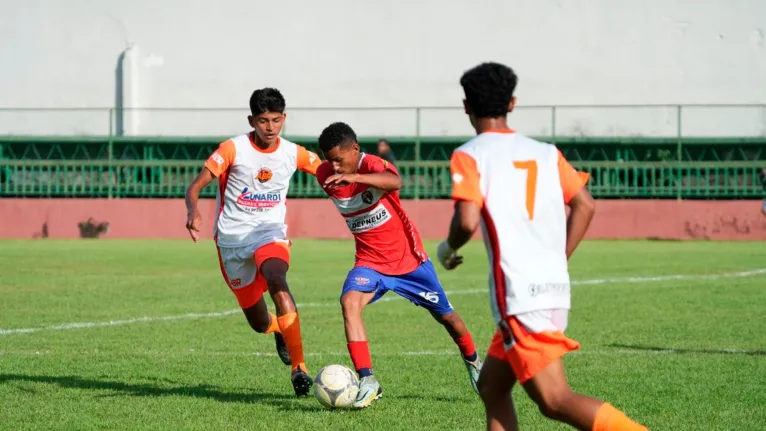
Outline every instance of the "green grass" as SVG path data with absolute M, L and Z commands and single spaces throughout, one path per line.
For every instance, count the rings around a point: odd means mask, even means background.
M 375 367 L 386 396 L 364 411 L 327 411 L 313 399 L 294 399 L 288 369 L 273 354 L 273 337 L 253 334 L 239 311 L 220 316 L 146 321 L 90 328 L 49 329 L 60 324 L 217 312 L 236 309 L 236 302 L 222 281 L 213 244 L 184 241 L 95 240 L 65 241 L 0 241 L 0 329 L 47 328 L 33 333 L 0 334 L 0 429 L 130 429 L 381 430 L 478 430 L 484 427 L 483 407 L 471 388 L 454 344 L 426 312 L 403 300 L 372 304 L 365 313 Z M 597 241 L 585 243 L 570 262 L 573 280 L 617 278 L 604 284 L 575 285 L 568 334 L 582 344 L 583 349 L 564 358 L 574 390 L 608 400 L 654 430 L 766 430 L 766 318 L 766 274 L 718 278 L 700 276 L 766 268 L 766 246 L 762 243 Z M 308 365 L 312 371 L 332 362 L 349 365 L 338 301 L 339 288 L 352 262 L 352 242 L 297 240 L 293 243 L 293 266 L 287 278 L 299 303 Z M 486 260 L 480 243 L 467 247 L 465 266 L 454 272 L 439 271 L 454 306 L 463 315 L 483 355 L 493 332 L 487 295 L 464 292 L 486 288 Z M 544 418 L 518 387 L 514 393 L 522 430 L 568 429 Z M 686 274 L 688 278 L 627 282 L 623 278 Z

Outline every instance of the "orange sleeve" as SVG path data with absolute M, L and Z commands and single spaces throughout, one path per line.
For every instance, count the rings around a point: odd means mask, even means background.
M 316 175 L 317 169 L 322 162 L 317 154 L 307 150 L 305 147 L 298 145 L 297 162 L 297 169 L 312 175 Z
M 481 208 L 483 205 L 484 199 L 481 193 L 479 179 L 479 174 L 476 162 L 471 156 L 464 152 L 458 151 L 453 153 L 450 162 L 450 168 L 452 179 L 452 200 L 463 200 L 475 203 Z
M 233 141 L 227 140 L 219 145 L 218 149 L 207 159 L 204 166 L 213 173 L 214 177 L 218 177 L 225 172 L 226 172 L 233 163 L 236 155 L 236 149 Z
M 558 151 L 558 167 L 561 187 L 563 192 L 564 202 L 567 203 L 583 188 L 591 176 L 587 173 L 578 171 L 573 167 L 568 162 L 560 151 Z

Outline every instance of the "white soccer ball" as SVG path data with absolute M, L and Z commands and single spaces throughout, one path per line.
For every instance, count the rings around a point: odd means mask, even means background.
M 315 396 L 319 403 L 328 408 L 345 408 L 351 406 L 355 400 L 359 389 L 359 381 L 355 372 L 350 368 L 343 365 L 333 364 L 321 368 L 315 376 L 313 390 Z

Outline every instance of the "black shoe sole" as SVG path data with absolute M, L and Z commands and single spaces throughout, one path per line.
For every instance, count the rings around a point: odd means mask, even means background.
M 292 382 L 295 393 L 297 397 L 304 397 L 309 395 L 313 382 L 310 376 L 303 372 L 293 374 Z
M 280 333 L 275 333 L 275 337 L 276 351 L 281 361 L 286 365 L 291 365 L 291 360 L 285 342 L 283 338 Z

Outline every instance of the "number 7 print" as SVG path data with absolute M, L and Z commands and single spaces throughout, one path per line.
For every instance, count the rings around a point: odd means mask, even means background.
M 534 213 L 537 178 L 537 164 L 535 160 L 528 160 L 526 161 L 514 161 L 513 164 L 516 169 L 522 169 L 527 171 L 526 186 L 526 207 L 528 215 L 530 221 L 534 219 Z

